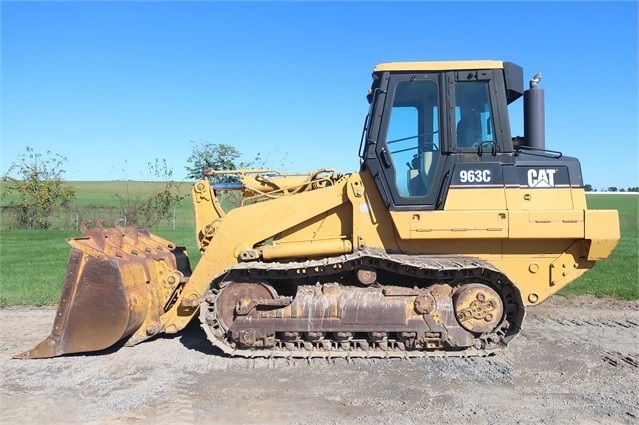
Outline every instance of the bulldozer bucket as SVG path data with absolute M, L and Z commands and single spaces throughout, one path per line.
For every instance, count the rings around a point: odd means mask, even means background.
M 133 345 L 161 332 L 160 316 L 170 308 L 190 274 L 190 268 L 185 250 L 168 241 L 153 235 L 146 228 L 124 227 L 103 228 L 104 220 L 99 220 L 94 228 L 87 228 L 88 221 L 84 221 L 80 227 L 84 236 L 67 240 L 72 247 L 63 288 L 51 334 L 34 348 L 13 357 L 22 359 L 51 357 L 67 354 L 103 350 L 128 337 L 127 345 Z

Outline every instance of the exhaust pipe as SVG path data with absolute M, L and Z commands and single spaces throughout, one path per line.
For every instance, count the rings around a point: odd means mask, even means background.
M 537 73 L 530 81 L 530 88 L 524 92 L 524 137 L 527 146 L 536 149 L 545 150 L 545 109 L 544 90 L 537 86 L 541 80 L 541 73 Z

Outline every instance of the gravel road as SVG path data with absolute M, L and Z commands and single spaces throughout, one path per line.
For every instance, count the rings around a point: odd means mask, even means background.
M 176 336 L 159 338 L 131 348 L 121 347 L 98 354 L 69 356 L 40 360 L 13 360 L 12 355 L 31 348 L 50 333 L 55 309 L 0 309 L 2 347 L 0 357 L 1 382 L 0 413 L 3 423 L 44 424 L 193 424 L 357 424 L 380 423 L 413 424 L 434 423 L 521 424 L 556 423 L 584 424 L 639 423 L 639 303 L 602 300 L 586 297 L 568 299 L 553 297 L 541 306 L 529 310 L 521 335 L 503 352 L 487 358 L 429 358 L 405 360 L 298 360 L 238 359 L 225 357 L 209 345 L 196 322 Z

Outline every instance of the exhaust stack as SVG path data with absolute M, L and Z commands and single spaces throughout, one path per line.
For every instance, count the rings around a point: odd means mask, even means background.
M 545 117 L 544 90 L 537 86 L 541 80 L 541 73 L 537 73 L 530 81 L 530 88 L 524 92 L 524 138 L 528 147 L 545 150 Z

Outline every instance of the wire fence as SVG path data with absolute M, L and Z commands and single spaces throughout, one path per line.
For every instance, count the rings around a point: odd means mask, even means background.
M 131 224 L 143 226 L 147 223 L 129 223 L 127 212 L 118 207 L 91 205 L 87 206 L 59 207 L 50 213 L 47 220 L 49 224 L 48 229 L 57 230 L 77 230 L 83 220 L 88 219 L 94 223 L 101 219 L 106 220 L 105 225 L 111 226 L 117 223 L 124 225 Z M 25 229 L 32 229 L 36 227 L 30 217 L 25 217 L 17 206 L 0 206 L 0 229 L 4 230 Z M 193 228 L 193 210 L 182 208 L 175 208 L 169 215 L 158 223 L 153 225 L 153 229 L 164 230 L 187 230 Z

